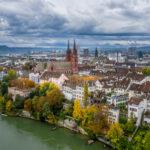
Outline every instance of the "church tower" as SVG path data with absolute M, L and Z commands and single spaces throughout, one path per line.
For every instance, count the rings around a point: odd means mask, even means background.
M 72 61 L 71 59 L 73 73 L 78 73 L 78 55 L 77 48 L 75 40 L 74 41 L 72 55 Z
M 71 52 L 72 54 L 70 47 L 70 43 L 68 39 L 68 45 L 66 55 L 66 61 L 71 61 L 71 54 L 72 56 Z

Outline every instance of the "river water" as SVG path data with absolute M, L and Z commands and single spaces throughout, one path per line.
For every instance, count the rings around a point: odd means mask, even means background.
M 52 131 L 50 126 L 44 123 L 39 122 L 31 120 L 21 118 L 17 118 L 7 117 L 0 116 L 0 150 L 108 150 L 108 148 L 104 147 L 104 144 L 97 142 L 91 145 L 87 145 L 87 137 L 77 134 L 74 133 L 66 129 L 61 128 L 55 129 L 57 130 Z

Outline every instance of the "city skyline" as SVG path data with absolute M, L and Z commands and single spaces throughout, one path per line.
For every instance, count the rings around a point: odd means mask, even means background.
M 81 46 L 90 45 L 116 44 L 120 44 L 127 45 L 131 41 L 136 42 L 140 45 L 150 45 L 150 29 L 149 25 L 150 9 L 149 1 L 147 0 L 139 1 L 141 0 L 128 0 L 125 2 L 122 0 L 107 0 L 104 2 L 101 0 L 82 0 L 78 1 L 68 0 L 54 0 L 56 1 L 48 0 L 0 0 L 0 45 L 17 46 L 33 46 L 37 47 L 41 46 L 45 47 L 46 46 L 61 45 L 66 44 L 67 39 L 76 39 Z

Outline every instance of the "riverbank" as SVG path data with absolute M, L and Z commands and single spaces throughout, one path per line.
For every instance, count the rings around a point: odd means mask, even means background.
M 57 120 L 59 121 L 55 124 L 54 125 L 58 127 L 65 128 L 76 133 L 81 134 L 85 136 L 89 137 L 88 133 L 81 127 L 77 125 L 77 124 L 73 119 L 69 117 L 70 118 L 66 119 L 62 120 L 63 119 Z M 23 111 L 21 114 L 17 113 L 19 114 L 11 113 L 3 114 L 6 115 L 10 117 L 16 117 L 23 118 L 36 121 L 41 122 L 41 121 L 37 119 L 30 115 L 30 113 L 26 111 Z M 104 144 L 104 146 L 108 146 L 108 147 L 112 148 L 112 146 L 109 142 L 104 139 L 100 137 L 97 137 L 97 140 L 89 139 L 87 142 L 87 144 L 92 144 L 96 142 L 96 141 L 100 141 L 99 142 Z M 51 124 L 47 121 L 44 122 L 47 124 L 53 125 Z
M 7 117 L 1 116 L 0 119 L 0 134 L 4 136 L 0 136 L 0 149 L 3 150 L 28 150 L 26 149 L 33 150 L 83 150 L 109 150 L 111 149 L 99 142 L 95 142 L 95 143 L 91 145 L 87 145 L 87 140 L 89 139 L 85 136 L 71 132 L 67 129 L 63 128 L 56 128 L 58 129 L 52 131 L 53 126 L 46 124 L 48 123 L 38 122 L 36 121 L 31 119 L 27 119 L 20 117 Z

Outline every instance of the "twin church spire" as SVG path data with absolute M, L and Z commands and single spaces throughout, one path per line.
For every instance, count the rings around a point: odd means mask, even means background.
M 71 63 L 73 73 L 77 73 L 78 71 L 78 58 L 77 47 L 76 42 L 74 39 L 73 49 L 70 48 L 70 43 L 68 39 L 68 43 L 66 55 L 66 61 Z
M 71 61 L 71 59 L 72 55 L 78 56 L 77 55 L 77 50 L 76 41 L 74 39 L 73 48 L 72 50 L 70 47 L 70 41 L 68 39 L 68 44 L 67 48 L 66 59 L 67 61 Z

